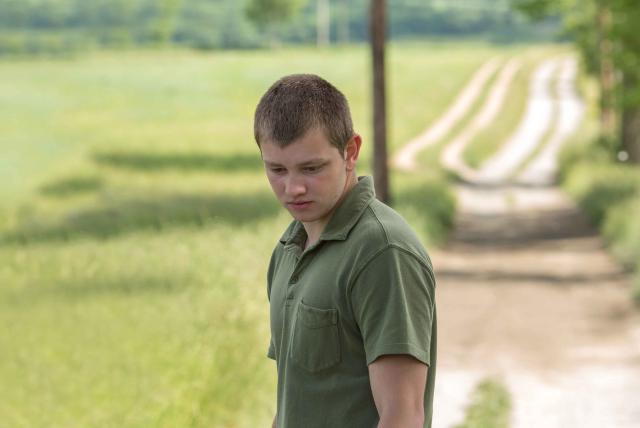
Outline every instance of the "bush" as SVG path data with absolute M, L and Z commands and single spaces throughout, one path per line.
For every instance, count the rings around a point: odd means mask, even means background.
M 640 191 L 636 196 L 621 204 L 616 205 L 607 213 L 606 220 L 603 227 L 603 232 L 606 240 L 611 243 L 612 250 L 617 259 L 620 260 L 625 267 L 636 272 L 633 282 L 632 294 L 635 300 L 640 304 Z
M 603 140 L 599 140 L 587 145 L 572 145 L 563 152 L 560 159 L 561 179 L 563 186 L 590 218 L 601 230 L 615 257 L 627 268 L 635 272 L 632 294 L 640 304 L 640 168 L 635 165 L 619 163 L 611 159 L 612 148 L 616 144 Z
M 455 196 L 446 181 L 442 179 L 428 179 L 418 183 L 402 182 L 394 196 L 393 206 L 412 224 L 418 226 L 419 231 L 427 243 L 436 245 L 441 244 L 445 241 L 453 225 L 456 206 Z
M 608 213 L 603 228 L 603 232 L 606 239 L 612 243 L 612 249 L 615 255 L 622 261 L 624 265 L 631 268 L 635 265 L 640 268 L 640 193 L 638 195 L 625 203 L 614 206 Z
M 72 56 L 87 49 L 89 45 L 85 38 L 79 33 L 67 32 L 17 32 L 0 32 L 0 56 L 57 57 L 61 57 Z
M 578 202 L 597 226 L 601 226 L 604 222 L 608 211 L 618 204 L 622 204 L 637 194 L 640 187 L 640 170 L 627 165 L 610 163 L 600 164 L 589 162 L 584 162 L 578 164 L 571 169 L 565 180 L 565 187 L 568 191 Z

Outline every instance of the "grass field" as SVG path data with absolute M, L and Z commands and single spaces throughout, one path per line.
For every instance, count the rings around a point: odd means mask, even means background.
M 289 220 L 270 195 L 252 135 L 252 114 L 259 97 L 279 75 L 297 72 L 320 73 L 344 91 L 350 101 L 356 126 L 365 142 L 361 173 L 367 173 L 370 156 L 368 50 L 362 45 L 322 51 L 304 48 L 246 52 L 195 53 L 182 51 L 98 53 L 79 59 L 2 62 L 0 66 L 0 179 L 0 351 L 0 421 L 10 427 L 119 426 L 257 427 L 269 425 L 275 406 L 275 365 L 265 357 L 268 341 L 268 310 L 264 275 L 272 247 Z M 390 147 L 393 151 L 441 113 L 476 68 L 489 56 L 512 54 L 513 49 L 471 42 L 391 44 L 389 52 Z M 439 175 L 427 169 L 414 175 L 393 175 L 396 206 L 416 228 L 429 247 L 444 236 L 454 205 Z

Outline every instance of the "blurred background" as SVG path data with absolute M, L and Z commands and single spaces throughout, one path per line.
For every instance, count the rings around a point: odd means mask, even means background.
M 482 427 L 531 426 L 637 426 L 640 413 L 626 399 L 638 393 L 639 345 L 637 302 L 640 298 L 640 45 L 640 11 L 635 0 L 77 0 L 0 0 L 0 426 L 13 427 L 248 427 L 269 426 L 276 409 L 275 363 L 265 357 L 270 337 L 265 273 L 273 246 L 291 219 L 271 194 L 253 136 L 253 112 L 260 97 L 277 78 L 290 73 L 317 73 L 337 86 L 349 99 L 355 126 L 364 139 L 359 175 L 389 173 L 389 202 L 414 226 L 433 257 L 438 278 L 442 373 L 437 387 L 434 426 Z M 560 386 L 540 381 L 552 360 L 563 374 L 582 366 L 576 348 L 590 357 L 614 354 L 596 363 L 619 370 L 619 377 L 591 385 L 594 396 L 576 395 L 595 371 L 581 371 Z M 372 32 L 386 31 L 384 133 L 374 132 Z M 374 140 L 388 152 L 381 167 L 373 168 Z M 550 390 L 555 393 L 523 406 L 521 398 Z M 370 26 L 374 10 L 384 13 L 383 26 Z M 509 361 L 486 370 L 477 365 L 496 360 Z M 554 420 L 538 420 L 539 414 L 558 415 Z M 557 328 L 566 336 L 548 339 Z

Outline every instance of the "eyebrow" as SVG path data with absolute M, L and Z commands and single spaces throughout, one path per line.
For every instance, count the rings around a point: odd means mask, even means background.
M 321 166 L 326 164 L 330 162 L 329 160 L 321 158 L 314 158 L 299 164 L 296 166 L 302 167 L 314 164 L 317 164 Z M 281 164 L 273 162 L 267 161 L 265 159 L 264 164 L 270 167 L 282 166 Z

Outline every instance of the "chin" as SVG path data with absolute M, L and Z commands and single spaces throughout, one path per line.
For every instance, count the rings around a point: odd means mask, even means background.
M 320 217 L 315 213 L 300 213 L 293 211 L 288 210 L 290 214 L 294 219 L 305 223 L 312 222 L 318 219 Z
M 299 214 L 290 212 L 291 216 L 296 220 L 307 223 L 310 222 L 314 221 L 316 219 L 315 216 L 307 214 Z

